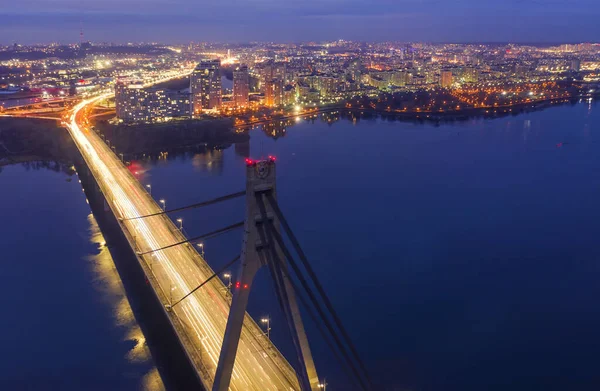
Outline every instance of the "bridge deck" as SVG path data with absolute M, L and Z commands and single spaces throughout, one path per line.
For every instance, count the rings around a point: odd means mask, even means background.
M 226 288 L 219 278 L 212 281 L 176 306 L 168 315 L 190 359 L 198 371 L 199 376 L 207 389 L 211 388 L 220 352 L 230 305 Z M 127 218 L 159 212 L 160 208 L 139 182 L 121 162 L 112 150 L 92 131 L 86 127 L 85 108 L 106 96 L 84 101 L 75 107 L 68 126 L 69 131 L 113 212 L 119 218 Z M 299 390 L 299 384 L 294 370 L 253 320 L 246 314 L 231 383 L 230 390 Z M 171 297 L 175 301 L 203 282 L 214 273 L 212 269 L 192 246 L 182 245 L 138 257 L 150 282 L 160 299 L 166 304 Z M 144 252 L 185 240 L 181 232 L 165 214 L 152 217 L 122 221 L 121 225 L 133 248 L 137 251 Z

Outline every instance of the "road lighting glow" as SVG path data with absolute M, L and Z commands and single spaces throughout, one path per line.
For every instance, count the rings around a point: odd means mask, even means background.
M 165 307 L 175 317 L 181 320 L 182 330 L 189 338 L 189 345 L 184 346 L 186 350 L 201 348 L 207 359 L 202 361 L 214 372 L 223 339 L 223 329 L 227 316 L 226 308 L 229 300 L 222 295 L 210 295 L 207 290 L 200 290 L 187 298 L 178 307 L 173 307 L 173 292 L 184 294 L 191 291 L 199 282 L 208 278 L 202 267 L 206 263 L 192 252 L 169 248 L 159 251 L 152 250 L 173 243 L 181 239 L 180 233 L 172 229 L 172 223 L 168 217 L 162 216 L 152 219 L 138 219 L 137 217 L 158 211 L 157 206 L 161 206 L 166 210 L 166 199 L 159 200 L 159 205 L 144 191 L 144 185 L 140 184 L 124 166 L 118 164 L 119 159 L 102 141 L 99 136 L 84 126 L 88 106 L 112 95 L 112 92 L 77 103 L 70 113 L 66 124 L 72 137 L 106 197 L 106 201 L 113 207 L 114 213 L 122 222 L 124 231 L 132 233 L 137 243 L 133 247 L 143 251 L 153 251 L 150 257 L 138 253 L 140 262 L 148 265 L 154 278 L 149 280 L 154 289 L 163 289 L 167 295 Z M 288 378 L 278 365 L 273 365 L 274 356 L 265 354 L 254 347 L 260 342 L 265 342 L 260 324 L 244 321 L 244 326 L 253 333 L 243 333 L 239 340 L 238 355 L 242 359 L 237 369 L 240 376 L 231 378 L 231 388 L 241 390 L 252 389 L 299 389 L 295 378 Z M 285 367 L 286 361 L 282 356 L 276 357 Z

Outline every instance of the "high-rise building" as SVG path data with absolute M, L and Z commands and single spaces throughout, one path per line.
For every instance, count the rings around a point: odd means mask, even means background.
M 258 70 L 260 87 L 260 91 L 267 94 L 267 85 L 273 78 L 273 61 L 264 62 Z
M 119 81 L 115 85 L 115 97 L 116 115 L 119 120 L 126 123 L 149 122 L 163 121 L 175 117 L 190 117 L 190 103 L 189 94 L 178 91 L 173 91 L 157 88 L 144 88 L 140 82 Z
M 578 72 L 580 71 L 581 67 L 581 61 L 577 58 L 576 58 L 571 61 L 571 65 L 570 67 L 571 71 Z
M 233 87 L 234 107 L 247 107 L 249 103 L 249 75 L 247 66 L 243 65 L 234 70 L 233 75 Z
M 278 79 L 271 79 L 266 82 L 265 87 L 265 99 L 264 101 L 265 105 L 270 107 L 283 105 L 284 99 L 284 85 L 282 81 Z
M 264 84 L 264 105 L 270 107 L 274 106 L 274 92 L 275 88 L 274 85 L 274 81 L 275 80 L 271 79 L 270 80 L 266 80 Z
M 443 70 L 442 72 L 441 70 L 440 81 L 440 86 L 443 88 L 449 88 L 452 86 L 453 80 L 452 72 L 448 70 Z
M 220 68 L 221 63 L 219 59 L 213 60 L 204 60 L 199 63 L 191 74 L 190 81 L 190 91 L 192 95 L 191 103 L 193 115 L 198 115 L 204 110 L 218 109 L 221 105 L 222 99 L 222 90 Z
M 360 59 L 355 59 L 350 62 L 350 63 L 347 68 L 347 72 L 351 79 L 355 81 L 359 81 L 361 78 L 362 64 Z
M 274 82 L 274 105 L 278 107 L 283 105 L 284 103 L 284 84 L 283 80 L 279 79 L 275 79 Z

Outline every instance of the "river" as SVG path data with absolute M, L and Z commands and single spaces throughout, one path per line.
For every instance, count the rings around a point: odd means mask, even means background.
M 292 126 L 276 128 L 276 140 L 258 129 L 252 131 L 250 143 L 219 150 L 167 154 L 132 162 L 143 183 L 152 185 L 152 194 L 174 208 L 244 189 L 244 157 L 277 156 L 279 203 L 377 384 L 377 389 L 410 391 L 541 390 L 599 390 L 600 307 L 595 300 L 600 294 L 599 203 L 600 175 L 600 108 L 594 103 L 582 102 L 495 120 L 476 119 L 440 125 L 377 120 L 299 121 Z M 0 326 L 3 350 L 0 381 L 1 389 L 62 389 L 150 389 L 162 386 L 109 258 L 76 179 L 67 183 L 67 174 L 10 165 L 0 172 L 0 214 L 3 224 L 0 238 L 3 282 L 0 292 L 6 316 Z M 179 213 L 188 236 L 195 236 L 243 219 L 244 205 L 240 199 L 207 208 Z M 261 273 L 253 289 L 249 312 L 256 317 L 270 316 L 274 341 L 291 358 L 291 347 L 266 270 Z M 307 322 L 320 375 L 326 377 L 331 390 L 346 390 L 350 387 L 311 323 Z M 206 259 L 216 268 L 230 260 L 242 248 L 239 230 L 205 242 Z

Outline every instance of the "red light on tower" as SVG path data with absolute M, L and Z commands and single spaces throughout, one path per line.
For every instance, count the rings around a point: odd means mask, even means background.
M 247 158 L 245 160 L 246 165 L 249 166 L 255 165 L 254 164 L 255 162 L 251 159 Z
M 273 156 L 269 155 L 269 161 L 274 162 L 276 161 L 276 158 Z
M 235 288 L 238 289 L 240 288 L 241 284 L 238 280 L 235 285 Z

